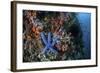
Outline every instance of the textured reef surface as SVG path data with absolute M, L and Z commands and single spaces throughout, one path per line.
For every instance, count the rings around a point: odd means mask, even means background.
M 81 22 L 85 22 L 85 18 L 84 20 L 80 20 L 82 19 L 82 14 L 80 16 L 79 14 L 81 13 L 69 12 L 61 12 L 43 11 L 25 10 L 23 10 L 23 62 L 34 62 L 51 61 L 56 61 L 73 60 L 90 59 L 90 40 L 85 37 L 85 35 L 89 31 L 88 29 L 85 33 L 83 30 L 84 27 L 81 24 Z M 88 39 L 87 40 L 87 41 L 85 40 L 84 38 Z M 87 37 L 90 38 L 90 36 Z M 86 43 L 87 42 L 87 44 L 83 44 Z M 86 50 L 87 48 L 88 50 L 88 51 Z

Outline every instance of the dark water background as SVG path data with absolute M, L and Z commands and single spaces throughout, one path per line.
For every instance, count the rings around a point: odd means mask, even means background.
M 77 16 L 80 23 L 81 28 L 83 33 L 83 37 L 84 47 L 85 57 L 86 59 L 90 59 L 91 57 L 91 14 L 89 13 L 78 13 L 78 15 Z

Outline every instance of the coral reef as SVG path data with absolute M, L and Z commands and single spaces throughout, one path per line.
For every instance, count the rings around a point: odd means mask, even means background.
M 51 61 L 58 61 L 69 60 L 73 60 L 84 59 L 84 54 L 83 50 L 84 46 L 83 47 L 82 33 L 81 29 L 80 24 L 76 16 L 78 15 L 76 13 L 68 12 L 61 12 L 43 11 L 25 10 L 23 10 L 23 62 L 34 62 Z

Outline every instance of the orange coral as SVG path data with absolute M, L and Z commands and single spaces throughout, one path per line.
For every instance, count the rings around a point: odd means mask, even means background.
M 34 26 L 32 27 L 32 31 L 34 34 L 35 38 L 38 38 L 40 34 L 40 33 L 42 30 L 43 29 L 39 26 Z

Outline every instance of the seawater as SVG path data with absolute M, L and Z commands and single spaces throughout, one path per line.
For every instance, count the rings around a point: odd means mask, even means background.
M 89 59 L 91 56 L 91 13 L 78 13 L 77 16 L 78 19 L 80 24 L 81 29 L 83 34 L 83 38 L 81 39 L 83 39 L 84 47 L 85 58 Z

